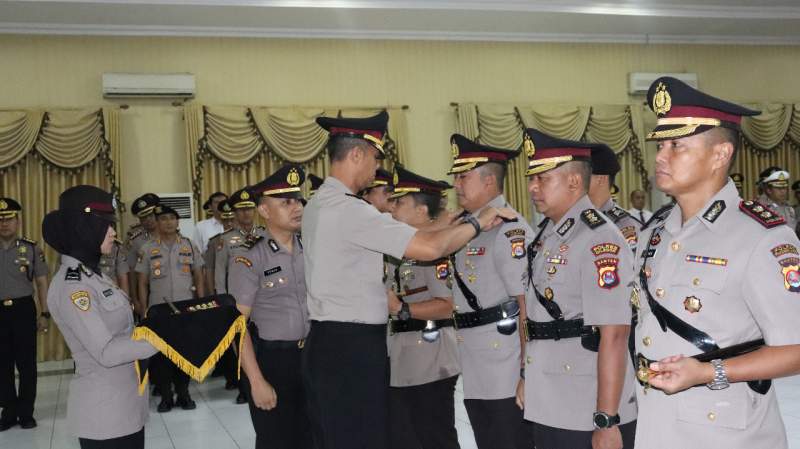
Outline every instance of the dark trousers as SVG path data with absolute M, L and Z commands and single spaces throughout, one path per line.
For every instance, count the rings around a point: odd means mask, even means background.
M 445 379 L 417 386 L 401 387 L 390 387 L 389 392 L 389 436 L 391 449 L 459 449 L 458 436 L 455 426 L 454 397 L 455 387 L 458 375 Z
M 33 416 L 37 382 L 36 351 L 37 317 L 33 297 L 14 299 L 12 306 L 4 306 L 0 298 L 0 405 L 3 409 L 2 417 L 9 420 L 19 417 L 28 418 Z M 15 365 L 19 375 L 19 390 L 17 390 L 14 371 Z
M 174 385 L 176 394 L 180 397 L 184 397 L 188 396 L 188 392 L 189 376 L 183 372 L 161 353 L 160 353 L 153 356 L 150 360 L 149 372 L 152 377 L 153 382 L 158 388 L 163 399 L 171 400 L 173 391 L 172 386 Z
M 478 449 L 532 449 L 533 447 L 530 425 L 523 417 L 523 411 L 515 404 L 515 397 L 506 399 L 492 400 L 464 399 L 464 403 L 473 431 Z
M 533 423 L 533 437 L 536 444 L 536 449 L 592 449 L 592 431 L 576 431 L 557 428 L 542 425 L 537 423 Z M 619 426 L 622 437 L 623 445 L 623 449 L 633 449 L 636 426 L 636 420 Z
M 316 449 L 383 449 L 387 447 L 388 373 L 386 338 L 386 326 L 354 323 L 313 321 L 302 357 L 303 378 L 306 388 L 313 436 Z
M 103 440 L 96 440 L 79 438 L 80 448 L 83 449 L 144 449 L 144 427 L 140 431 L 126 436 Z
M 257 362 L 263 376 L 274 388 L 277 396 L 277 407 L 269 411 L 260 409 L 255 406 L 250 393 L 250 385 L 245 376 L 240 384 L 244 386 L 248 399 L 250 413 L 256 435 L 256 449 L 309 449 L 313 447 L 307 408 L 307 400 L 301 376 L 301 351 L 296 342 L 274 342 L 259 340 L 254 345 Z

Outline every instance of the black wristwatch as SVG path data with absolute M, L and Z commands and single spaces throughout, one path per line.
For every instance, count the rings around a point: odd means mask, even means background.
M 404 301 L 402 301 L 401 309 L 398 313 L 398 319 L 402 321 L 406 321 L 410 319 L 411 317 L 410 309 L 409 304 Z
M 605 429 L 610 428 L 620 423 L 620 418 L 618 414 L 613 416 L 611 416 L 606 413 L 598 411 L 593 414 L 593 423 L 595 429 Z

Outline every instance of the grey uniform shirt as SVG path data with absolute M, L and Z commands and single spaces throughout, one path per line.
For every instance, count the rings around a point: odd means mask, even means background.
M 310 325 L 308 314 L 302 243 L 297 235 L 294 240 L 292 253 L 267 234 L 251 248 L 241 247 L 232 251 L 229 279 L 230 283 L 230 294 L 236 298 L 237 303 L 251 308 L 250 319 L 257 326 L 259 338 L 266 340 L 291 341 L 303 339 L 307 336 Z
M 381 213 L 367 202 L 356 196 L 338 179 L 329 176 L 312 197 L 304 211 L 302 227 L 306 281 L 310 316 L 311 320 L 353 322 L 373 324 L 385 324 L 388 318 L 388 301 L 383 279 L 383 253 L 401 259 L 417 229 L 393 219 L 389 214 Z
M 214 270 L 216 265 L 217 248 L 221 241 L 223 233 L 219 233 L 208 240 L 206 250 L 203 252 L 204 266 L 208 269 Z
M 800 311 L 800 280 L 798 247 L 800 243 L 790 228 L 782 225 L 768 229 L 740 208 L 741 200 L 733 183 L 729 181 L 697 214 L 682 224 L 680 207 L 676 205 L 663 221 L 644 231 L 637 256 L 637 266 L 641 266 L 647 238 L 654 254 L 646 262 L 645 271 L 653 298 L 683 321 L 711 336 L 721 348 L 763 337 L 769 346 L 800 344 L 800 327 L 797 322 Z M 642 449 L 677 448 L 787 448 L 786 435 L 776 399 L 774 386 L 764 395 L 753 392 L 745 383 L 735 383 L 726 389 L 713 391 L 701 385 L 669 396 L 652 388 L 646 392 L 637 384 L 636 388 L 639 406 L 636 447 Z M 640 296 L 639 322 L 635 334 L 636 350 L 651 360 L 682 354 L 689 356 L 700 353 L 699 349 L 669 330 L 662 331 L 642 292 Z
M 644 223 L 642 223 L 616 204 L 613 199 L 609 199 L 600 210 L 607 217 L 618 227 L 632 252 L 635 253 L 637 248 L 639 232 Z
M 141 229 L 139 229 L 131 234 L 126 244 L 129 257 L 127 259 L 129 271 L 135 271 L 138 261 L 137 256 L 142 246 L 156 236 Z
M 133 361 L 139 359 L 146 359 L 158 351 L 148 343 L 130 340 L 134 325 L 132 312 L 127 295 L 106 276 L 95 273 L 81 265 L 79 261 L 69 256 L 62 256 L 62 265 L 52 280 L 48 293 L 47 303 L 53 318 L 70 350 L 76 366 L 76 372 L 70 384 L 67 406 L 67 422 L 71 433 L 79 437 L 93 439 L 108 439 L 135 433 L 143 427 L 148 417 L 148 393 L 138 395 L 138 381 Z
M 390 387 L 402 387 L 420 385 L 448 378 L 459 374 L 460 370 L 455 330 L 452 326 L 439 329 L 439 338 L 432 342 L 425 341 L 419 331 L 398 333 L 390 336 L 389 354 L 390 360 Z M 396 275 L 400 282 L 399 291 L 404 301 L 410 304 L 429 300 L 433 298 L 452 298 L 449 262 L 445 258 L 438 261 L 428 263 L 405 260 L 400 264 Z M 388 277 L 395 279 L 395 271 L 393 265 Z M 394 285 L 396 292 L 398 287 Z
M 757 201 L 761 202 L 764 205 L 776 212 L 786 220 L 786 225 L 795 230 L 798 223 L 795 209 L 787 203 L 780 204 L 772 200 L 764 194 L 763 194 L 758 197 Z
M 43 252 L 34 240 L 24 239 L 17 239 L 6 248 L 0 247 L 0 301 L 10 299 L 28 296 L 32 296 L 34 292 L 33 281 L 36 277 L 48 275 L 48 271 Z
M 136 272 L 147 275 L 149 289 L 148 306 L 164 303 L 166 298 L 170 301 L 179 301 L 193 298 L 194 293 L 193 278 L 193 271 L 203 267 L 203 260 L 198 249 L 190 239 L 179 235 L 173 244 L 168 244 L 160 239 L 154 239 L 149 241 L 140 248 Z
M 631 325 L 630 286 L 634 257 L 620 231 L 594 208 L 588 197 L 584 196 L 571 207 L 558 223 L 548 222 L 543 232 L 533 264 L 533 284 L 539 293 L 557 303 L 566 320 L 582 318 L 585 325 Z M 527 343 L 525 370 L 525 419 L 551 427 L 580 431 L 594 431 L 592 417 L 597 405 L 597 366 L 598 354 L 582 347 L 580 337 L 557 340 L 535 340 Z M 636 419 L 633 368 L 626 362 L 625 382 L 620 399 L 619 414 L 623 424 Z M 526 296 L 527 313 L 530 320 L 538 322 L 549 322 L 554 320 L 541 304 L 532 287 Z M 591 211 L 598 220 L 583 217 Z
M 533 237 L 533 232 L 522 216 L 518 214 L 516 222 L 505 223 L 477 236 L 455 254 L 457 264 L 452 268 L 458 271 L 464 283 L 476 295 L 481 308 L 489 308 L 525 294 L 527 267 L 526 250 Z M 515 396 L 520 366 L 520 343 L 518 330 L 508 336 L 498 332 L 495 323 L 482 326 L 458 330 L 459 354 L 462 366 L 464 397 L 468 399 L 503 399 Z M 453 285 L 453 296 L 458 313 L 473 312 L 458 285 Z M 483 207 L 509 207 L 503 195 L 499 195 Z M 476 218 L 483 208 L 472 213 Z
M 251 239 L 261 237 L 266 237 L 266 230 L 261 226 L 254 226 L 251 231 L 247 232 L 240 229 L 232 229 L 223 233 L 217 242 L 214 259 L 214 286 L 217 294 L 228 293 L 229 282 L 228 281 L 229 272 L 231 265 L 231 258 L 234 250 L 240 247 Z

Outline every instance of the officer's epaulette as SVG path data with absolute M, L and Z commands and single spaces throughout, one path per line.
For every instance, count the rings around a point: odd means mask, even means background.
M 744 200 L 740 202 L 739 209 L 747 215 L 752 218 L 766 228 L 772 228 L 786 223 L 785 219 L 779 214 L 770 209 L 760 202 L 752 200 Z
M 260 230 L 266 230 L 266 227 L 263 225 L 257 225 L 256 228 Z
M 64 280 L 67 281 L 80 281 L 82 277 L 80 267 L 70 268 L 68 267 L 66 271 L 65 277 Z
M 259 235 L 244 239 L 244 240 L 240 246 L 245 248 L 249 250 L 253 248 L 257 243 L 264 239 L 264 236 Z
M 595 209 L 587 209 L 581 212 L 581 217 L 582 221 L 588 225 L 592 230 L 607 222 Z
M 142 228 L 135 230 L 131 230 L 128 235 L 128 240 L 129 242 L 137 238 L 142 235 L 143 235 L 144 231 Z
M 20 241 L 36 246 L 37 245 L 37 241 L 24 236 L 20 238 Z
M 349 193 L 347 193 L 344 195 L 351 197 L 356 198 L 365 202 L 371 205 L 371 204 L 369 201 L 362 197 L 361 196 Z
M 132 225 L 128 230 L 126 234 L 127 234 L 128 238 L 131 238 L 132 235 L 137 232 L 141 232 L 142 228 L 141 222 L 136 224 Z
M 642 230 L 646 229 L 652 224 L 660 222 L 664 220 L 669 214 L 675 205 L 675 203 L 673 202 L 664 206 L 657 210 L 643 226 Z
M 614 207 L 606 212 L 607 216 L 613 220 L 611 221 L 615 223 L 624 218 L 630 215 L 628 212 L 618 206 L 614 206 Z

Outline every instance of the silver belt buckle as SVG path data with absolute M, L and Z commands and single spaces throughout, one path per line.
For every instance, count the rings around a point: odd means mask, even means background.
M 427 320 L 425 328 L 421 331 L 423 340 L 430 343 L 437 341 L 440 335 L 440 331 L 436 324 L 434 320 Z

